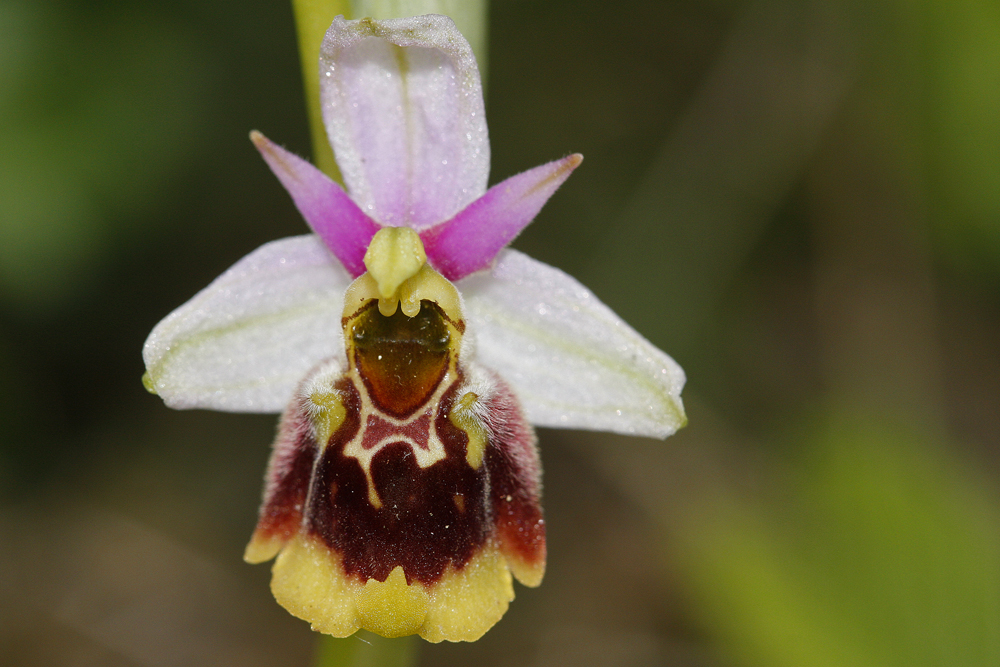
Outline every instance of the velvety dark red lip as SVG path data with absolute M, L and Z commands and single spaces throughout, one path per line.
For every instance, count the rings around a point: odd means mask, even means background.
M 257 531 L 264 538 L 280 537 L 283 541 L 289 539 L 302 529 L 303 517 L 315 460 L 320 447 L 312 435 L 307 413 L 296 404 L 296 409 L 285 415 L 280 428 L 298 432 L 286 463 L 282 466 L 286 471 L 275 481 L 274 494 L 261 509 Z M 339 439 L 350 440 L 358 433 L 360 426 L 360 398 L 348 378 L 341 378 L 334 386 L 344 404 L 346 413 L 344 422 L 334 435 Z
M 424 469 L 419 467 L 409 444 L 401 442 L 383 447 L 371 460 L 371 476 L 382 505 L 378 509 L 370 504 L 367 480 L 359 460 L 342 455 L 348 439 L 334 434 L 315 472 L 308 529 L 341 556 L 344 573 L 363 582 L 371 578 L 383 582 L 395 567 L 402 566 L 410 584 L 415 580 L 425 584 L 437 582 L 450 564 L 460 570 L 493 531 L 492 509 L 489 503 L 486 466 L 473 470 L 465 460 L 468 435 L 440 416 L 435 424 L 446 451 L 445 458 Z M 457 381 L 442 401 L 439 415 L 446 415 L 455 398 Z
M 262 511 L 259 534 L 286 540 L 302 531 L 336 555 L 343 576 L 362 584 L 370 580 L 384 581 L 400 566 L 409 585 L 417 582 L 429 588 L 451 572 L 462 571 L 489 543 L 498 548 L 520 579 L 537 586 L 545 567 L 545 526 L 539 501 L 539 467 L 533 435 L 511 391 L 499 377 L 486 373 L 483 379 L 491 389 L 482 396 L 464 389 L 467 369 L 456 358 L 458 329 L 436 304 L 424 301 L 417 317 L 406 317 L 399 308 L 392 316 L 382 316 L 374 300 L 344 321 L 353 368 L 307 397 L 301 397 L 282 422 L 281 431 L 290 437 L 273 462 L 275 491 Z M 489 416 L 480 428 L 488 428 L 482 456 L 470 456 L 470 435 L 463 421 L 449 417 L 462 398 L 476 402 Z M 344 409 L 344 419 L 323 444 L 315 442 L 313 395 L 333 394 Z

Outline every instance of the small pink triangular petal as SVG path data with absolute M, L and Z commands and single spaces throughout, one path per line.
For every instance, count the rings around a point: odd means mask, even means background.
M 418 230 L 447 219 L 485 192 L 489 173 L 489 144 L 479 72 L 471 48 L 449 17 L 428 15 L 380 21 L 365 19 L 350 21 L 337 17 L 326 34 L 320 52 L 320 90 L 324 122 L 348 192 L 364 211 L 385 226 L 408 226 Z
M 421 235 L 427 255 L 432 265 L 449 280 L 455 280 L 488 267 L 499 252 L 507 245 L 532 221 L 550 197 L 582 161 L 582 155 L 574 154 L 518 174 L 494 186 L 485 194 L 448 221 L 424 231 Z
M 363 257 L 372 238 L 380 227 L 355 204 L 339 185 L 329 178 L 313 165 L 275 144 L 256 130 L 249 136 L 273 172 L 291 196 L 296 206 L 306 221 L 354 278 L 365 272 Z

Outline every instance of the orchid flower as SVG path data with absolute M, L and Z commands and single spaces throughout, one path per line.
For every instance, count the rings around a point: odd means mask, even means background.
M 545 526 L 540 501 L 540 466 L 532 424 L 666 437 L 686 422 L 680 397 L 685 375 L 677 364 L 623 322 L 582 285 L 562 272 L 506 247 L 582 160 L 575 154 L 514 176 L 488 189 L 489 147 L 479 73 L 469 45 L 446 16 L 425 16 L 394 20 L 335 20 L 324 38 L 320 61 L 321 98 L 325 123 L 347 191 L 317 169 L 255 132 L 250 137 L 315 233 L 268 243 L 244 258 L 155 327 L 145 345 L 146 385 L 172 407 L 283 413 L 268 470 L 259 522 L 244 558 L 253 564 L 275 558 L 271 590 L 282 605 L 323 633 L 344 637 L 363 627 L 388 637 L 418 634 L 430 641 L 477 639 L 503 615 L 513 597 L 512 576 L 527 586 L 538 586 L 545 568 Z

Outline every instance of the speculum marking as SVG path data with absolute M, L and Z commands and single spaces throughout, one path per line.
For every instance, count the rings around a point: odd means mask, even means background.
M 407 317 L 400 309 L 388 317 L 381 315 L 373 302 L 360 312 L 349 326 L 349 334 L 353 343 L 354 365 L 372 400 L 380 410 L 393 417 L 405 418 L 426 404 L 448 371 L 451 336 L 443 314 L 435 303 L 424 302 L 419 313 L 413 317 Z
M 369 414 L 361 431 L 343 447 L 343 456 L 356 459 L 364 472 L 368 486 L 367 493 L 369 503 L 376 509 L 382 508 L 382 501 L 378 494 L 372 474 L 372 461 L 384 448 L 396 445 L 408 446 L 419 467 L 426 468 L 445 458 L 446 452 L 442 442 L 432 430 L 430 409 L 417 418 L 401 424 L 377 414 Z

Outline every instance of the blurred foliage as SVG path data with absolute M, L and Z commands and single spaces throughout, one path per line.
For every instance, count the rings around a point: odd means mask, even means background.
M 87 287 L 87 277 L 99 272 L 116 237 L 143 232 L 122 224 L 128 215 L 134 215 L 163 195 L 163 182 L 191 152 L 191 143 L 177 138 L 197 136 L 200 99 L 204 94 L 203 56 L 185 33 L 163 21 L 153 7 L 139 6 L 83 12 L 71 8 L 13 0 L 0 7 L 0 123 L 5 129 L 6 158 L 0 165 L 0 285 L 4 296 L 26 308 L 58 307 Z
M 792 442 L 804 451 L 767 493 L 767 502 L 752 502 L 723 494 L 707 499 L 675 535 L 674 547 L 695 599 L 696 612 L 740 664 L 796 667 L 803 665 L 846 667 L 941 665 L 991 665 L 1000 662 L 1000 510 L 993 490 L 927 435 L 880 420 L 834 416 L 802 430 Z
M 996 168 L 1000 151 L 1000 124 L 996 121 L 1000 104 L 1000 5 L 989 0 L 961 0 L 957 2 L 926 1 L 916 4 L 913 10 L 919 23 L 920 67 L 925 76 L 920 96 L 926 111 L 925 135 L 928 158 L 928 181 L 937 233 L 948 260 L 961 269 L 995 276 L 1000 267 L 1000 171 Z
M 991 0 L 673 0 L 607 4 L 595 0 L 494 0 L 489 27 L 492 182 L 573 151 L 587 159 L 515 245 L 573 274 L 687 369 L 690 426 L 666 444 L 599 434 L 542 431 L 550 562 L 545 586 L 519 594 L 506 618 L 475 645 L 417 645 L 425 664 L 751 666 L 974 665 L 998 662 L 1000 355 L 1000 6 Z M 10 0 L 0 5 L 0 122 L 6 132 L 0 177 L 0 458 L 0 568 L 0 655 L 17 665 L 127 665 L 308 664 L 315 638 L 269 599 L 266 568 L 245 566 L 239 558 L 254 521 L 274 417 L 170 412 L 142 389 L 140 347 L 152 325 L 243 255 L 267 240 L 304 232 L 305 226 L 246 138 L 254 127 L 301 155 L 310 149 L 291 7 L 285 3 L 177 0 Z

